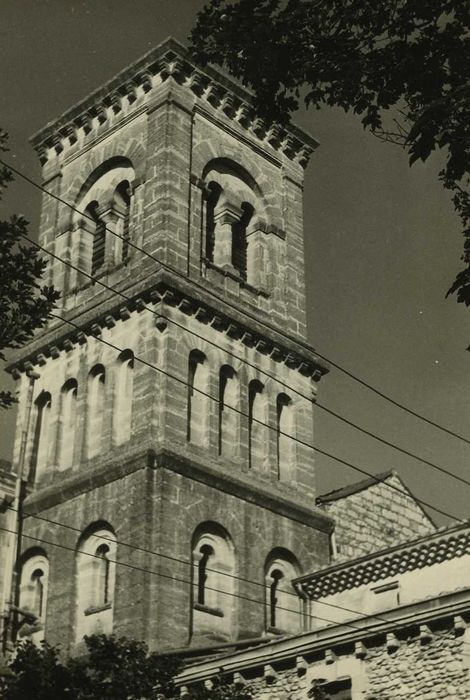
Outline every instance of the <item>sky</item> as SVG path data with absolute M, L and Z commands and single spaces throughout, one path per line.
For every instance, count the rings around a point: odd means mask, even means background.
M 437 180 L 441 155 L 410 167 L 405 153 L 394 145 L 381 143 L 363 130 L 357 118 L 332 108 L 318 111 L 298 111 L 295 121 L 321 142 L 306 171 L 304 206 L 309 340 L 320 353 L 408 407 L 470 440 L 469 310 L 444 296 L 460 267 L 462 236 L 448 196 Z M 10 162 L 39 182 L 41 168 L 27 138 L 169 35 L 185 42 L 203 1 L 191 0 L 0 0 L 1 83 L 0 124 L 10 134 Z M 364 428 L 470 481 L 470 445 L 430 426 L 391 405 L 334 368 L 319 384 L 318 402 Z M 419 498 L 458 518 L 470 517 L 470 488 L 364 435 L 316 407 L 315 412 L 315 444 L 373 474 L 394 468 Z M 21 212 L 31 221 L 30 235 L 36 238 L 40 204 L 39 192 L 17 178 L 0 204 L 2 217 Z M 364 478 L 359 473 L 317 453 L 315 460 L 318 494 Z M 14 411 L 0 413 L 0 457 L 11 459 Z M 429 511 L 439 525 L 451 521 Z

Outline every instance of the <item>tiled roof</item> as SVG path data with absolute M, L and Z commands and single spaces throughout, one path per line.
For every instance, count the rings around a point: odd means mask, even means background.
M 334 566 L 313 574 L 302 576 L 294 582 L 295 589 L 312 599 L 317 599 L 406 572 L 440 563 L 446 560 L 457 558 L 470 553 L 470 524 L 466 521 L 455 526 L 425 536 L 417 540 L 392 547 L 373 554 L 366 555 L 350 562 Z

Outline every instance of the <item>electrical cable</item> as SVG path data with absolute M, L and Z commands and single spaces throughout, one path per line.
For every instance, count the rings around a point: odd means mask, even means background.
M 369 431 L 312 399 L 285 382 L 266 372 L 255 365 L 231 352 L 206 337 L 194 332 L 170 318 L 156 311 L 147 305 L 143 305 L 142 310 L 149 311 L 158 318 L 164 318 L 182 329 L 195 335 L 206 342 L 236 358 L 239 362 L 243 362 L 271 378 L 291 391 L 296 392 L 315 406 L 332 415 L 343 422 L 374 439 L 452 478 L 470 487 L 470 481 L 449 470 L 419 456 Z M 128 301 L 132 301 L 132 297 L 105 283 L 48 250 L 32 239 L 26 234 L 19 234 L 26 240 L 34 246 L 57 260 L 113 293 Z M 67 321 L 61 317 L 55 316 L 63 321 Z
M 289 434 L 275 426 L 270 425 L 253 416 L 232 406 L 226 405 L 226 408 L 272 431 L 308 448 L 313 450 L 366 476 L 373 479 L 377 483 L 381 483 L 403 495 L 408 496 L 408 494 L 397 487 L 367 471 L 314 445 Z M 219 398 L 211 395 L 203 390 L 193 386 L 187 381 L 135 355 L 134 359 L 142 364 L 155 370 L 215 402 L 219 403 Z M 421 499 L 414 497 L 415 501 L 445 516 L 458 522 L 462 522 L 462 519 L 450 514 L 435 506 Z M 92 335 L 96 340 L 107 345 L 120 353 L 124 350 L 98 336 Z M 68 319 L 62 317 L 51 313 L 50 315 L 63 321 L 74 327 L 78 330 L 82 330 L 82 327 Z
M 315 350 L 317 356 L 382 398 L 413 416 L 444 432 L 470 445 L 470 440 L 409 408 L 386 394 L 339 365 L 326 356 L 321 354 Z M 82 216 L 94 222 L 93 218 L 54 193 L 51 192 L 19 170 L 0 158 L 0 163 L 30 184 L 44 193 L 58 201 Z M 130 239 L 126 239 L 127 244 L 153 260 L 166 269 L 186 280 L 190 279 L 194 285 L 206 291 L 204 287 L 195 280 L 184 275 L 177 269 L 163 262 L 144 249 L 134 243 Z M 262 319 L 256 317 L 248 310 L 243 309 L 244 313 L 253 320 L 277 332 L 276 328 Z M 212 291 L 213 296 L 239 312 L 241 310 L 229 300 L 222 297 Z M 123 236 L 105 226 L 105 230 L 124 241 Z M 300 339 L 296 339 L 300 344 L 309 349 L 307 344 Z
M 181 578 L 128 563 L 108 558 L 107 561 L 113 564 L 158 577 L 194 586 L 194 582 L 190 580 Z M 304 611 L 295 610 L 281 606 L 276 606 L 276 610 L 280 610 L 306 618 L 343 626 L 350 627 L 359 631 L 368 632 L 362 627 L 352 624 L 352 621 L 341 621 L 333 620 L 308 613 Z M 100 555 L 94 554 L 35 536 L 23 533 L 23 536 L 36 542 L 73 552 L 75 555 L 80 554 L 101 560 L 103 559 Z M 321 604 L 339 609 L 345 612 L 349 612 L 359 615 L 358 620 L 376 620 L 387 623 L 389 622 L 387 619 L 375 614 L 364 614 L 352 609 L 318 600 L 314 604 Z M 210 591 L 263 606 L 266 609 L 266 603 L 237 593 L 226 591 L 208 586 L 204 589 Z M 17 531 L 0 526 L 0 531 L 6 532 L 17 536 Z M 393 629 L 401 629 L 404 625 L 399 623 L 391 627 Z M 99 536 L 99 538 L 109 542 L 110 538 Z M 463 644 L 470 646 L 470 642 L 462 640 Z M 452 638 L 450 635 L 445 634 L 441 636 Z M 117 544 L 117 541 L 111 540 Z

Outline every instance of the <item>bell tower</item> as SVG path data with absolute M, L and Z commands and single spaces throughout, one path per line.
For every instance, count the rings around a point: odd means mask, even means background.
M 153 649 L 217 643 L 302 630 L 303 607 L 289 581 L 328 562 L 332 521 L 315 507 L 312 406 L 318 381 L 327 370 L 306 342 L 306 324 L 302 208 L 303 169 L 316 145 L 312 138 L 293 126 L 286 130 L 265 124 L 254 115 L 249 93 L 218 69 L 199 69 L 187 60 L 185 48 L 170 38 L 33 137 L 32 142 L 42 162 L 44 189 L 39 243 L 52 254 L 47 280 L 63 292 L 54 320 L 15 356 L 11 369 L 21 385 L 14 467 L 29 476 L 29 489 L 24 508 L 20 602 L 36 615 L 33 633 L 74 652 L 85 635 L 99 630 L 146 640 Z

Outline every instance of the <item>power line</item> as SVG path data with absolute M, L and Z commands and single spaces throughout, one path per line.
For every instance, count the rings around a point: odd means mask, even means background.
M 448 434 L 470 445 L 470 440 L 459 434 L 439 424 L 409 408 L 373 386 L 355 375 L 330 359 L 316 351 L 315 351 L 318 356 L 343 373 L 387 401 L 411 415 L 422 420 L 428 424 L 443 431 Z
M 244 417 L 272 431 L 302 445 L 336 461 L 372 479 L 377 483 L 381 483 L 403 495 L 408 496 L 406 492 L 400 489 L 392 484 L 377 477 L 372 473 L 365 470 L 314 445 L 289 434 L 277 427 L 268 424 L 255 417 L 248 414 L 237 408 L 227 405 L 227 408 Z M 219 398 L 211 395 L 199 388 L 192 386 L 185 380 L 139 357 L 134 355 L 135 360 L 149 367 L 178 382 L 215 402 L 219 403 Z M 421 499 L 413 498 L 416 502 L 432 509 L 440 514 L 460 522 L 462 519 L 450 514 L 431 504 Z M 120 353 L 124 350 L 98 336 L 92 336 L 97 340 L 107 345 Z M 78 330 L 82 328 L 70 320 L 54 314 L 50 315 L 74 327 Z
M 116 538 L 109 538 L 99 534 L 99 539 L 108 542 L 137 551 L 191 567 L 194 565 L 191 560 L 184 559 L 136 545 L 125 542 Z M 83 533 L 83 529 L 61 522 L 23 510 L 22 511 L 7 505 L 7 509 L 18 514 L 28 517 L 76 532 L 81 536 Z M 270 587 L 262 583 L 224 571 L 212 568 L 207 566 L 205 570 L 222 576 L 261 587 L 266 590 Z M 335 604 L 324 601 L 315 601 L 316 603 L 354 613 L 361 615 L 358 611 Z M 411 546 L 423 538 L 419 538 L 402 543 Z M 298 599 L 298 594 L 290 591 L 282 591 L 285 593 Z M 378 551 L 374 553 L 378 556 L 382 552 Z M 376 617 L 372 614 L 371 617 Z
M 371 432 L 312 399 L 285 382 L 263 370 L 256 365 L 242 358 L 202 335 L 197 333 L 146 305 L 144 305 L 142 310 L 150 312 L 158 318 L 163 318 L 208 343 L 228 354 L 258 371 L 268 376 L 273 380 L 299 395 L 311 403 L 345 423 L 374 439 L 438 471 L 449 476 L 470 487 L 470 481 L 449 470 L 419 456 Z M 132 301 L 132 297 L 105 283 L 48 250 L 32 239 L 26 234 L 19 234 L 36 247 L 65 265 L 84 275 L 92 281 L 97 283 L 109 291 L 123 298 L 128 301 Z
M 448 434 L 470 445 L 470 440 L 409 408 L 344 368 L 326 356 L 321 354 L 315 350 L 316 355 L 327 362 L 340 371 L 382 398 L 411 415 Z M 19 170 L 0 158 L 0 163 L 39 190 L 58 201 L 82 216 L 94 222 L 93 218 L 54 193 L 48 190 Z M 128 246 L 142 253 L 156 262 L 161 266 L 186 280 L 189 278 L 172 266 L 165 263 L 149 252 L 136 244 L 130 239 L 125 239 Z M 262 319 L 255 317 L 248 309 L 244 309 L 244 313 L 252 319 L 270 329 L 277 330 L 276 328 Z M 225 304 L 238 311 L 241 310 L 228 299 L 222 297 L 212 290 L 211 294 Z M 124 241 L 122 236 L 105 225 L 105 230 Z M 204 287 L 191 277 L 191 283 L 205 291 Z M 302 340 L 298 339 L 299 344 L 308 347 Z
M 468 486 L 470 486 L 470 481 L 458 475 L 444 467 L 440 466 L 435 463 L 430 461 L 375 434 L 360 426 L 352 421 L 337 413 L 331 409 L 326 407 L 318 402 L 314 402 L 313 405 L 318 407 L 329 414 L 366 435 L 414 459 L 442 473 L 455 479 Z
M 108 558 L 107 561 L 114 564 L 169 580 L 179 583 L 187 584 L 194 587 L 194 584 L 191 580 L 185 579 L 149 569 L 125 562 L 115 560 Z M 82 554 L 94 558 L 103 559 L 99 555 L 70 547 L 66 545 L 50 541 L 43 538 L 23 533 L 22 536 L 37 542 L 51 546 L 54 546 L 78 554 Z M 259 605 L 266 606 L 265 602 L 254 599 L 244 595 L 207 586 L 205 590 L 225 595 L 250 602 Z M 306 612 L 291 609 L 277 606 L 276 609 L 295 614 L 312 618 L 313 616 Z M 19 534 L 14 530 L 0 526 L 0 530 L 15 535 Z M 315 616 L 315 619 L 319 619 L 325 622 L 329 622 L 335 624 L 334 620 Z M 348 623 L 344 623 L 352 627 L 356 627 Z M 100 539 L 108 540 L 111 538 L 101 538 Z
M 187 584 L 193 587 L 195 582 L 181 578 L 128 563 L 108 558 L 108 562 L 144 573 L 180 583 Z M 337 625 L 341 625 L 365 632 L 364 628 L 353 624 L 349 621 L 338 621 L 311 614 L 306 611 L 295 610 L 281 606 L 276 606 L 276 610 L 280 610 L 307 618 Z M 81 554 L 102 560 L 101 556 L 42 538 L 23 533 L 22 536 L 37 542 L 69 551 L 76 555 Z M 360 620 L 376 620 L 387 623 L 387 619 L 375 614 L 364 614 L 356 610 L 316 599 L 313 604 L 320 604 L 358 615 Z M 204 589 L 210 591 L 249 602 L 266 607 L 266 603 L 234 592 L 226 591 L 209 586 Z M 17 536 L 17 531 L 0 526 L 0 530 Z M 119 544 L 119 541 L 99 535 L 99 539 Z M 400 622 L 392 626 L 392 630 L 401 628 Z M 463 644 L 470 646 L 470 642 L 462 640 Z M 257 583 L 246 579 L 241 579 L 250 583 Z M 452 638 L 447 633 L 441 636 Z M 65 527 L 72 527 L 57 523 L 53 523 Z M 300 597 L 296 596 L 300 602 Z

